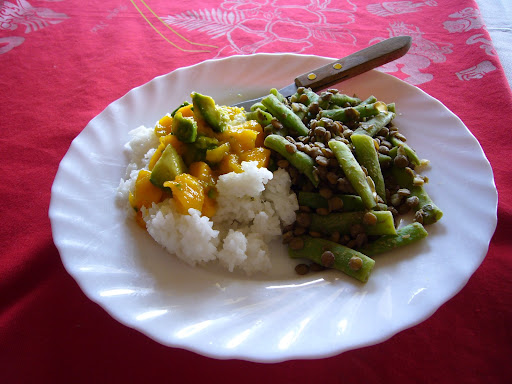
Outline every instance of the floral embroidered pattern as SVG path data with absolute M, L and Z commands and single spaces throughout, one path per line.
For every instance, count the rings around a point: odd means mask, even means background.
M 484 34 L 476 34 L 472 36 L 465 42 L 469 45 L 481 43 L 479 47 L 485 50 L 486 54 L 490 56 L 497 56 L 497 53 L 493 45 L 491 40 L 485 38 Z
M 353 23 L 355 19 L 354 14 L 357 8 L 348 0 L 329 1 L 325 0 L 296 0 L 292 1 L 272 0 L 251 1 L 245 0 L 229 0 L 223 2 L 218 9 L 191 10 L 184 13 L 161 18 L 168 24 L 188 30 L 205 33 L 213 39 L 227 38 L 227 45 L 221 48 L 217 56 L 233 54 L 249 54 L 265 51 L 275 51 L 275 47 L 279 46 L 280 51 L 300 53 L 313 46 L 314 42 L 345 44 L 354 45 L 356 40 L 350 31 L 344 27 Z
M 16 36 L 10 36 L 12 37 L 8 37 L 0 38 L 0 54 L 3 54 L 18 46 L 24 42 L 25 38 Z
M 433 0 L 421 2 L 406 1 L 402 1 L 388 2 L 369 4 L 366 7 L 368 12 L 378 16 L 384 17 L 402 14 L 418 12 L 421 8 L 425 6 L 437 6 L 437 2 Z
M 479 29 L 485 27 L 481 18 L 479 10 L 469 7 L 448 16 L 451 18 L 457 19 L 455 20 L 448 20 L 443 23 L 444 28 L 448 30 L 450 33 L 461 32 L 465 32 L 474 29 Z
M 379 68 L 384 72 L 394 73 L 401 72 L 407 76 L 403 79 L 410 84 L 417 85 L 431 81 L 434 77 L 432 74 L 424 72 L 432 63 L 442 63 L 446 61 L 446 54 L 452 53 L 452 44 L 446 43 L 435 43 L 424 38 L 422 33 L 418 27 L 400 22 L 396 23 L 391 23 L 388 29 L 389 33 L 389 37 L 404 35 L 408 35 L 412 37 L 412 44 L 408 54 Z M 382 38 L 371 39 L 370 43 L 385 40 L 383 36 Z
M 484 77 L 484 75 L 497 69 L 491 62 L 486 60 L 487 61 L 483 61 L 477 65 L 461 71 L 456 73 L 459 80 L 468 81 L 474 79 L 480 79 Z
M 33 7 L 25 0 L 17 0 L 15 4 L 8 1 L 5 1 L 0 9 L 0 30 L 13 30 L 17 29 L 19 25 L 25 26 L 25 33 L 29 33 L 43 28 L 51 24 L 56 24 L 61 22 L 68 18 L 68 16 L 64 14 L 55 12 L 47 8 Z
M 25 0 L 16 0 L 16 3 L 5 1 L 2 2 L 0 8 L 0 30 L 11 31 L 17 30 L 20 25 L 25 27 L 25 33 L 30 33 L 39 30 L 52 24 L 58 24 L 69 17 L 62 13 L 57 13 L 47 8 L 38 7 L 34 7 Z M 25 38 L 21 37 L 12 36 L 0 39 L 0 54 L 5 53 L 18 46 L 24 42 Z M 2 46 L 2 43 L 7 44 Z

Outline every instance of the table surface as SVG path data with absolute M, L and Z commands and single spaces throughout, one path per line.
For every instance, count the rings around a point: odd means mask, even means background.
M 175 3 L 161 0 L 12 0 L 0 2 L 0 82 L 3 91 L 0 96 L 0 195 L 2 199 L 0 241 L 0 383 L 93 382 L 261 382 L 268 379 L 273 382 L 422 383 L 506 383 L 512 378 L 512 286 L 509 279 L 512 272 L 512 234 L 511 151 L 512 96 L 503 65 L 510 71 L 510 6 L 505 2 L 478 1 L 484 10 L 482 19 L 478 5 L 472 0 L 423 1 L 339 0 L 326 1 L 214 0 Z M 110 317 L 105 310 L 87 298 L 63 266 L 53 241 L 48 213 L 52 186 L 59 164 L 73 140 L 98 113 L 133 88 L 169 71 L 213 58 L 261 52 L 287 52 L 331 56 L 335 46 L 342 56 L 372 44 L 378 39 L 402 34 L 412 35 L 414 44 L 400 66 L 380 68 L 434 96 L 460 117 L 479 142 L 492 166 L 499 197 L 498 224 L 485 259 L 463 289 L 425 321 L 384 341 L 324 359 L 264 364 L 235 360 L 215 360 L 184 350 L 165 347 Z M 199 50 L 197 44 L 208 44 L 216 46 Z M 500 42 L 494 47 L 489 32 Z M 486 20 L 494 26 L 486 29 Z

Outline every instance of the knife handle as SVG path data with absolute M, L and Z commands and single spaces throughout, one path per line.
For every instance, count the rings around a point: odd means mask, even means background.
M 365 72 L 399 58 L 406 54 L 410 47 L 412 40 L 410 36 L 400 36 L 390 38 L 345 57 L 312 71 L 299 76 L 295 80 L 295 84 L 299 87 L 309 87 L 314 91 L 322 89 L 328 86 L 358 75 Z

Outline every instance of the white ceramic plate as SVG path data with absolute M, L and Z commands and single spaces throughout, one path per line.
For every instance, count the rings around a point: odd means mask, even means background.
M 222 359 L 235 358 L 264 362 L 327 357 L 351 349 L 384 341 L 393 335 L 424 320 L 460 290 L 483 260 L 496 225 L 497 196 L 491 168 L 477 141 L 459 119 L 438 101 L 418 89 L 389 75 L 373 71 L 339 84 L 340 91 L 365 98 L 372 94 L 387 102 L 396 102 L 399 114 L 395 121 L 421 156 L 431 160 L 427 190 L 435 203 L 445 211 L 440 222 L 428 228 L 430 236 L 421 243 L 391 254 L 378 256 L 368 283 L 362 284 L 336 271 L 297 276 L 281 245 L 274 246 L 274 269 L 269 275 L 252 277 L 224 272 L 214 268 L 191 268 L 167 253 L 133 222 L 125 219 L 124 211 L 115 204 L 115 192 L 128 164 L 122 149 L 128 138 L 128 131 L 140 125 L 152 126 L 159 118 L 188 98 L 191 90 L 211 95 L 220 105 L 266 94 L 270 88 L 287 85 L 296 76 L 333 60 L 321 57 L 286 54 L 260 54 L 251 56 L 236 56 L 179 69 L 134 89 L 110 105 L 87 125 L 74 141 L 60 165 L 52 190 L 50 213 L 54 240 L 66 268 L 87 295 L 122 323 L 138 330 L 165 345 L 187 349 L 208 356 Z

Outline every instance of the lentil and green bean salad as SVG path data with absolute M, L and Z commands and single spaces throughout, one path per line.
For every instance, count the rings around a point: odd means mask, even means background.
M 425 226 L 438 222 L 443 214 L 426 192 L 425 185 L 429 180 L 420 174 L 421 167 L 426 164 L 408 144 L 406 138 L 393 123 L 396 113 L 395 105 L 385 103 L 372 96 L 364 100 L 344 94 L 335 89 L 317 93 L 307 88 L 299 88 L 293 96 L 285 99 L 275 88 L 247 113 L 247 119 L 257 120 L 264 129 L 265 136 L 264 145 L 272 151 L 272 164 L 289 172 L 299 205 L 295 223 L 283 228 L 283 242 L 287 244 L 290 257 L 299 261 L 295 269 L 299 275 L 332 267 L 363 282 L 367 281 L 375 263 L 373 256 L 413 243 L 428 236 Z M 413 216 L 412 223 L 399 227 L 400 217 L 406 214 Z

